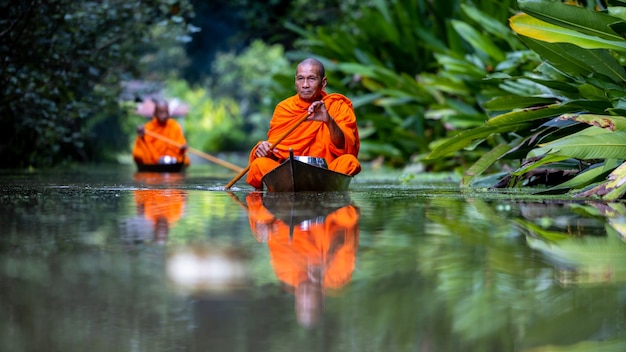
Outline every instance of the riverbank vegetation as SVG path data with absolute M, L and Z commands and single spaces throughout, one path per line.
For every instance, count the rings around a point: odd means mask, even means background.
M 129 151 L 137 124 L 144 120 L 132 114 L 134 105 L 146 91 L 129 89 L 129 82 L 156 83 L 160 94 L 184 100 L 191 108 L 183 123 L 191 146 L 210 152 L 247 150 L 264 135 L 274 104 L 293 93 L 293 64 L 304 57 L 315 56 L 326 64 L 330 90 L 340 92 L 352 98 L 358 115 L 362 146 L 360 158 L 365 161 L 377 160 L 395 168 L 419 165 L 415 170 L 454 172 L 462 176 L 462 184 L 503 187 L 540 186 L 556 193 L 574 190 L 579 194 L 618 198 L 626 192 L 621 131 L 624 118 L 624 4 L 620 1 L 464 0 L 437 2 L 422 0 L 323 1 L 314 3 L 296 0 L 280 6 L 246 1 L 214 2 L 160 0 L 149 6 L 134 1 L 74 2 L 58 0 L 40 4 L 36 1 L 5 7 L 9 16 L 2 20 L 5 58 L 0 75 L 4 91 L 0 117 L 7 128 L 1 132 L 0 152 L 9 167 L 48 166 L 67 161 L 115 160 L 114 155 Z

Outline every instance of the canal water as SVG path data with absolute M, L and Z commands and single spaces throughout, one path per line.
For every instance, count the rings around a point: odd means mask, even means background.
M 255 192 L 241 180 L 228 192 L 223 186 L 236 175 L 210 165 L 194 165 L 184 174 L 136 174 L 132 166 L 75 168 L 60 171 L 0 172 L 0 351 L 534 351 L 626 351 L 626 208 L 622 202 L 605 203 L 494 192 L 486 189 L 464 190 L 442 178 L 410 178 L 367 169 L 355 178 L 348 192 L 320 194 L 282 195 Z

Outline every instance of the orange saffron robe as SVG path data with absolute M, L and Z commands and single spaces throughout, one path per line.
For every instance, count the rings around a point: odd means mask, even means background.
M 185 191 L 170 189 L 151 189 L 147 190 L 134 190 L 134 198 L 139 215 L 143 215 L 155 225 L 160 218 L 165 219 L 168 224 L 171 225 L 178 221 L 183 216 L 187 196 Z
M 187 197 L 187 191 L 176 189 L 183 182 L 183 175 L 175 173 L 170 174 L 162 173 L 136 173 L 134 177 L 135 181 L 142 185 L 147 185 L 150 189 L 138 189 L 133 192 L 138 215 L 141 215 L 155 224 L 161 219 L 165 219 L 170 225 L 178 221 L 183 215 Z M 156 185 L 171 185 L 173 188 L 157 189 L 152 189 Z
M 160 140 L 148 135 L 141 137 L 136 137 L 132 155 L 136 163 L 143 164 L 157 164 L 160 157 L 168 155 L 176 158 L 178 163 L 182 162 L 189 166 L 189 160 L 185 153 L 180 151 L 180 148 L 169 143 Z M 161 125 L 155 117 L 151 121 L 145 124 L 145 129 L 168 138 L 182 145 L 186 143 L 182 128 L 178 122 L 171 118 L 168 118 L 165 125 Z
M 270 253 L 272 266 L 278 279 L 291 287 L 296 288 L 302 283 L 311 279 L 311 268 L 321 268 L 322 276 L 320 283 L 324 289 L 339 289 L 350 281 L 355 268 L 356 255 L 358 247 L 359 231 L 358 222 L 360 215 L 359 209 L 352 205 L 345 206 L 327 215 L 322 223 L 300 224 L 293 227 L 276 218 L 263 206 L 261 196 L 257 194 L 250 194 L 246 200 L 248 205 L 250 226 L 254 236 L 261 242 L 267 242 Z
M 320 121 L 306 121 L 301 124 L 275 147 L 278 151 L 271 156 L 259 158 L 255 156 L 257 145 L 252 150 L 249 157 L 249 163 L 250 167 L 246 179 L 247 183 L 257 189 L 262 189 L 262 177 L 289 157 L 289 149 L 293 149 L 294 155 L 301 156 L 323 157 L 326 161 L 329 169 L 346 174 L 355 175 L 360 172 L 361 166 L 357 159 L 360 145 L 355 113 L 351 101 L 346 97 L 340 94 L 322 92 L 322 97 L 329 114 L 335 121 L 344 133 L 345 141 L 344 146 L 336 146 L 332 143 L 328 126 Z M 277 105 L 271 120 L 267 140 L 272 144 L 300 119 L 307 114 L 310 103 L 301 99 L 297 94 L 284 100 Z

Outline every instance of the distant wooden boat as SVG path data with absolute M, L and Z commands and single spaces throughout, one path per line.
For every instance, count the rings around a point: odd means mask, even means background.
M 138 172 L 149 172 L 172 173 L 179 173 L 184 171 L 186 167 L 185 163 L 163 164 L 142 164 L 136 163 Z
M 269 192 L 316 192 L 343 191 L 347 190 L 353 177 L 349 175 L 330 170 L 324 167 L 318 166 L 297 160 L 291 153 L 289 158 L 278 166 L 266 174 L 262 179 Z

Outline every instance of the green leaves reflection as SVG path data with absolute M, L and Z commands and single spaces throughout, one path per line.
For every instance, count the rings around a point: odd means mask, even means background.
M 525 350 L 546 351 L 560 348 L 610 350 L 624 347 L 626 340 L 620 338 L 622 317 L 626 304 L 624 300 L 626 245 L 621 239 L 626 227 L 626 208 L 620 204 L 570 204 L 542 202 L 515 203 L 491 194 L 488 200 L 477 195 L 463 199 L 448 197 L 416 198 L 392 202 L 383 198 L 359 204 L 362 210 L 362 234 L 358 271 L 348 293 L 330 302 L 332 312 L 340 312 L 343 327 L 359 321 L 357 330 L 378 331 L 365 339 L 359 347 L 374 346 L 371 351 L 385 346 L 399 350 L 413 350 L 418 346 L 429 346 L 437 350 L 489 350 Z M 377 210 L 368 214 L 370 208 Z

